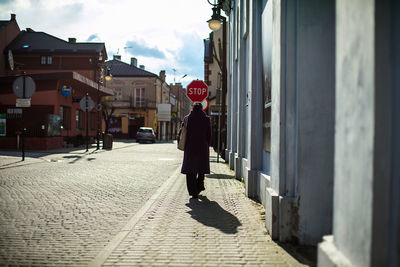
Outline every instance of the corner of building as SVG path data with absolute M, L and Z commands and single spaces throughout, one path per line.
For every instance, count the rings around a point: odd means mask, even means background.
M 323 236 L 323 240 L 318 246 L 318 266 L 323 267 L 337 267 L 335 266 L 348 267 L 353 266 L 347 258 L 338 250 L 333 241 L 333 235 Z

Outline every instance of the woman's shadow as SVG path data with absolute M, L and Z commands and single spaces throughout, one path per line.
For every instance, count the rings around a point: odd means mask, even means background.
M 225 210 L 215 201 L 211 201 L 205 196 L 199 195 L 199 200 L 195 199 L 190 199 L 190 202 L 185 205 L 192 209 L 191 211 L 188 211 L 192 218 L 205 225 L 211 227 L 213 227 L 227 234 L 233 234 L 237 233 L 237 229 L 241 224 L 237 217 Z

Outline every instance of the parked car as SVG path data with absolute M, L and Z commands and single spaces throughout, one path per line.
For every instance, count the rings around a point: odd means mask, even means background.
M 156 136 L 152 128 L 148 127 L 140 127 L 137 133 L 136 134 L 136 142 L 140 142 L 149 141 L 153 143 L 155 142 L 156 138 Z

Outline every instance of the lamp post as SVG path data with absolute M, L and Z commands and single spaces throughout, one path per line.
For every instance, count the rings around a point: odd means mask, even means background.
M 222 27 L 223 34 L 222 41 L 222 55 L 220 55 L 222 60 L 221 68 L 222 76 L 222 91 L 220 113 L 220 122 L 219 122 L 221 126 L 225 131 L 221 131 L 219 128 L 219 140 L 221 140 L 224 150 L 226 146 L 226 103 L 227 85 L 227 80 L 226 57 L 227 50 L 226 38 L 227 40 L 226 33 L 226 17 L 221 15 L 222 3 L 218 0 L 217 5 L 216 3 L 212 4 L 209 0 L 207 0 L 209 4 L 213 6 L 213 13 L 211 17 L 208 21 L 209 27 L 212 31 L 218 30 Z M 221 154 L 220 148 L 221 144 L 218 144 L 218 154 Z M 222 158 L 225 158 L 224 151 L 222 151 Z

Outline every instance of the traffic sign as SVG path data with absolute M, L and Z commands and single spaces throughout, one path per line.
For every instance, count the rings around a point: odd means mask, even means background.
M 195 80 L 191 82 L 187 87 L 186 93 L 189 99 L 193 102 L 201 102 L 208 97 L 208 88 L 206 84 L 203 81 L 199 80 Z
M 31 107 L 31 98 L 17 98 L 16 101 L 16 107 Z
M 34 93 L 36 89 L 36 86 L 34 80 L 29 76 L 21 75 L 23 76 L 18 77 L 13 83 L 13 91 L 15 95 L 19 98 L 30 98 Z
M 72 90 L 72 87 L 69 85 L 64 85 L 61 89 L 61 94 L 66 97 L 70 95 Z
M 91 96 L 87 96 L 83 97 L 80 101 L 80 108 L 85 112 L 90 111 L 92 110 L 94 106 L 94 102 L 93 101 L 90 97 Z
M 208 106 L 209 108 L 209 103 L 208 99 L 204 99 L 201 103 L 203 108 L 203 111 L 207 110 Z

